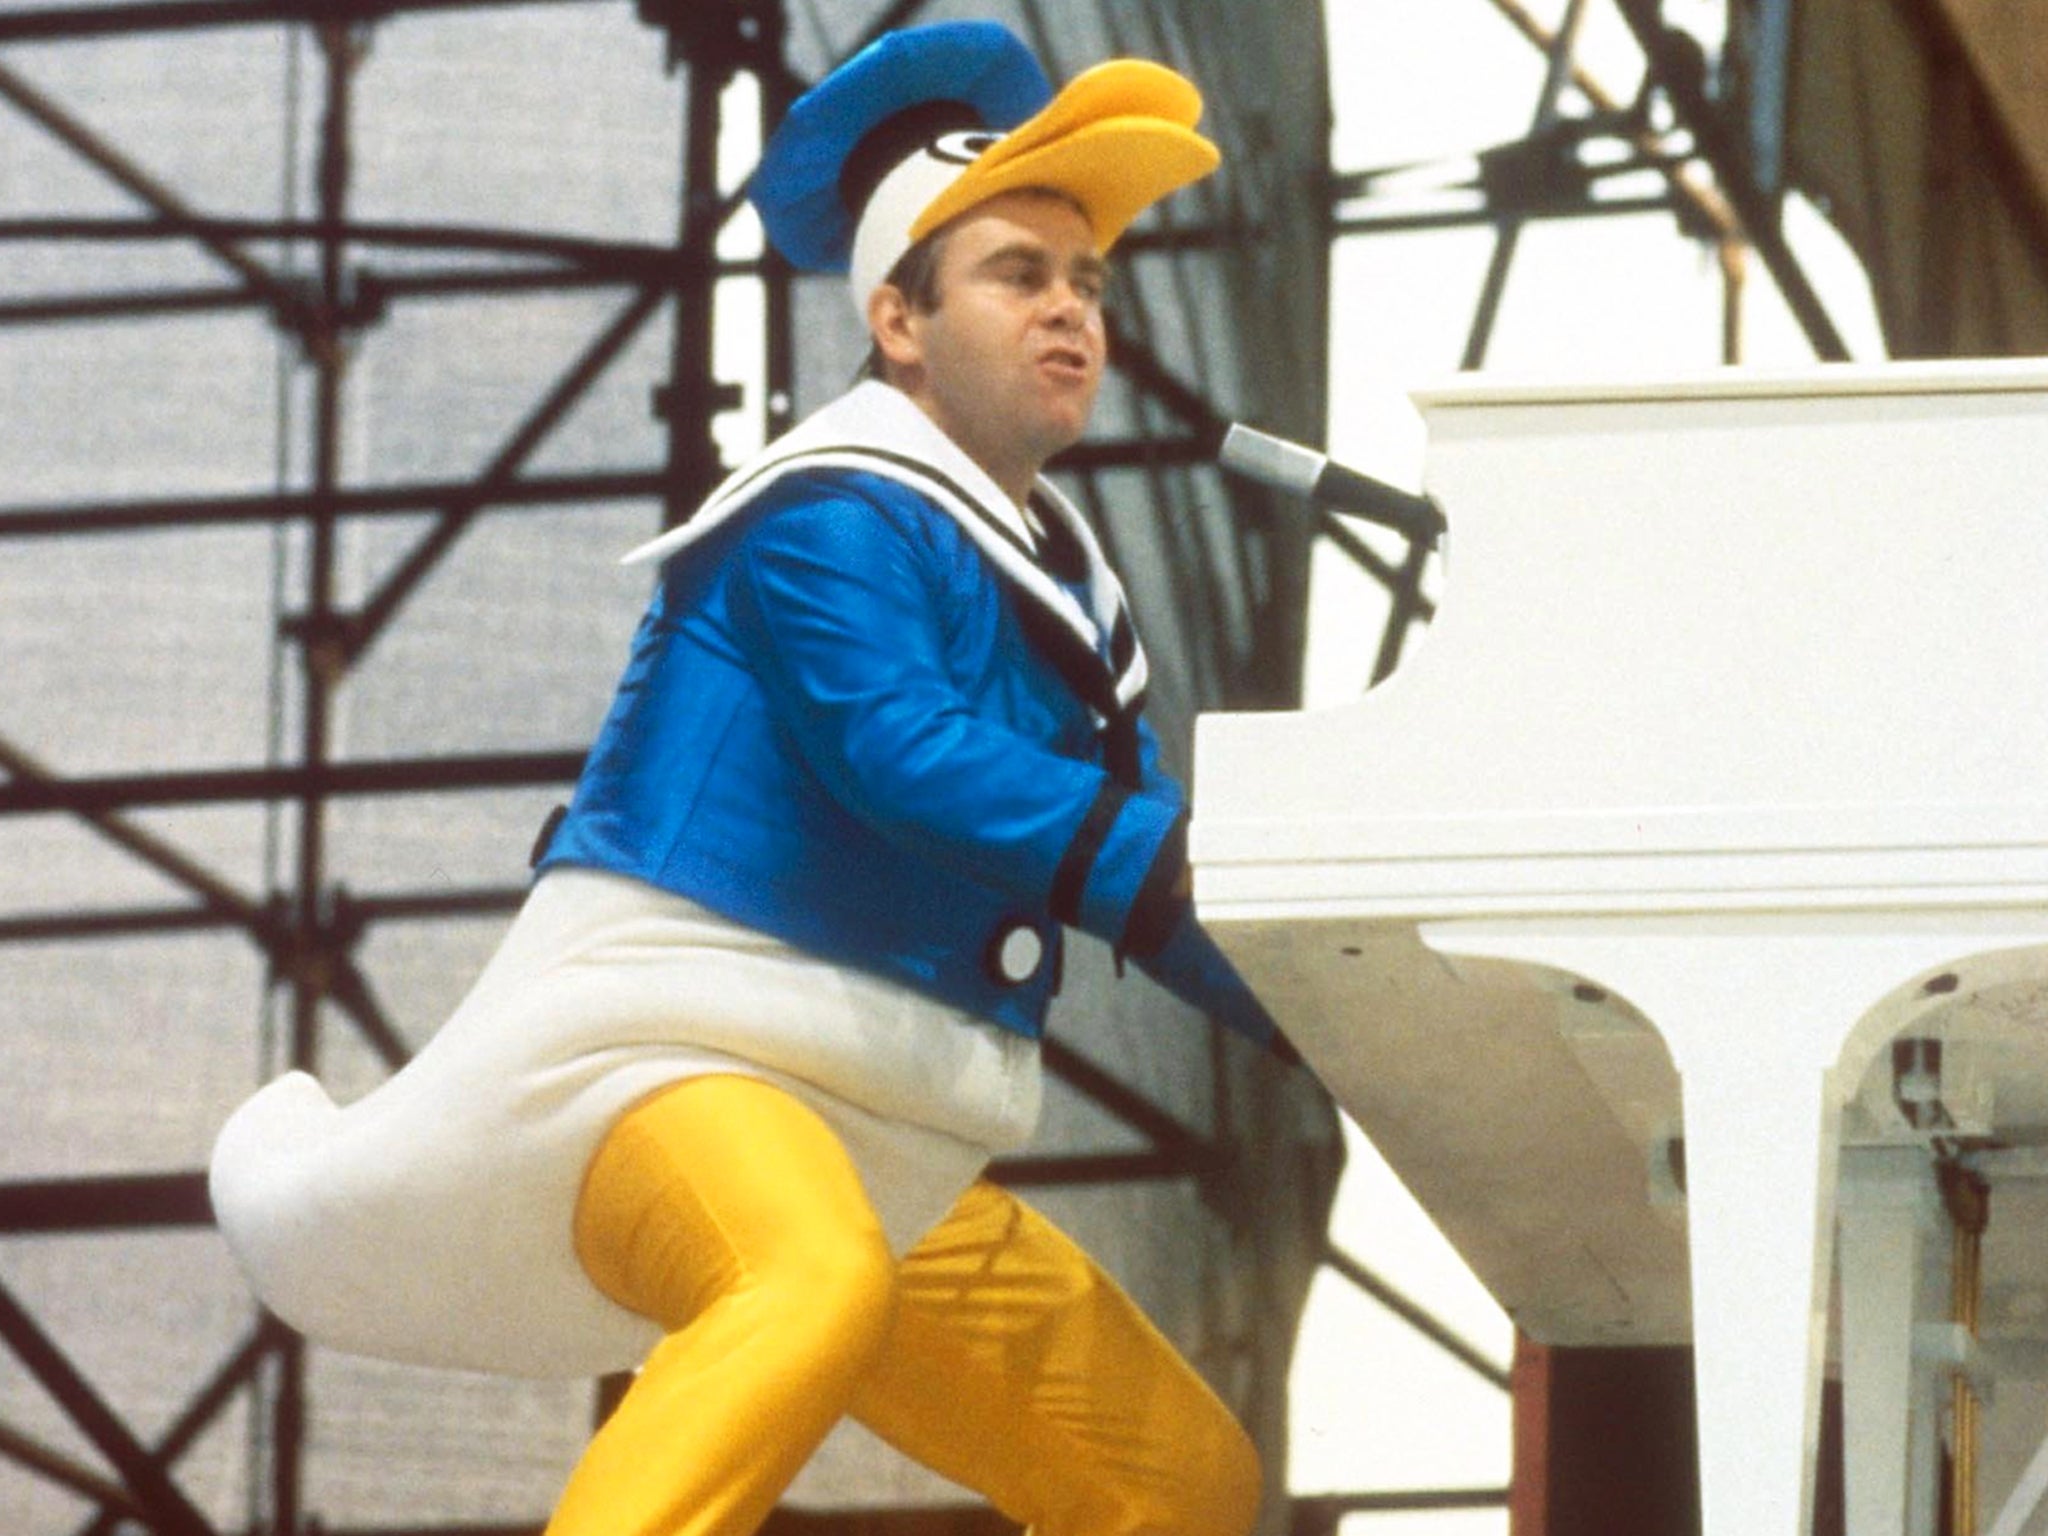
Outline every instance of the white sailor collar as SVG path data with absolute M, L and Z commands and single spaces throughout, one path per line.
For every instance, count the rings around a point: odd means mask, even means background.
M 1024 597 L 1079 642 L 1107 673 L 1108 697 L 1090 701 L 1100 713 L 1130 711 L 1141 703 L 1148 677 L 1148 664 L 1131 621 L 1125 594 L 1092 531 L 1073 505 L 1043 476 L 1034 483 L 1033 502 L 1041 514 L 1057 520 L 1085 555 L 1086 573 L 1081 597 L 1050 574 L 1034 555 L 1035 542 L 1021 510 L 970 457 L 900 390 L 877 380 L 866 380 L 816 412 L 724 479 L 688 521 L 631 551 L 621 561 L 628 564 L 669 559 L 704 540 L 772 484 L 789 474 L 822 467 L 861 470 L 909 485 L 954 518 L 982 552 Z

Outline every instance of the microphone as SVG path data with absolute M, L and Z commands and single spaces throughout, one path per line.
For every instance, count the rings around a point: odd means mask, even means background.
M 1446 516 L 1431 497 L 1409 493 L 1334 462 L 1327 454 L 1234 422 L 1228 428 L 1217 456 L 1220 465 L 1255 481 L 1306 496 L 1327 509 L 1352 514 L 1399 532 L 1413 541 L 1433 548 L 1447 528 Z

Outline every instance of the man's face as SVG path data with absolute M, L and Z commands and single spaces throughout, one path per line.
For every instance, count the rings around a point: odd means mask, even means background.
M 1013 494 L 1053 455 L 1081 437 L 1101 381 L 1105 350 L 1102 296 L 1106 273 L 1086 220 L 1074 205 L 1055 195 L 1019 191 L 996 197 L 955 221 L 944 234 L 937 275 L 938 306 L 927 312 L 905 307 L 900 317 L 901 345 L 889 350 L 908 391 L 944 430 Z

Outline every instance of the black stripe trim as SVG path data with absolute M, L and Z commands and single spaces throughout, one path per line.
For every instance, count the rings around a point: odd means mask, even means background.
M 1118 951 L 1140 961 L 1158 953 L 1166 944 L 1187 907 L 1187 898 L 1175 895 L 1175 888 L 1187 863 L 1187 813 L 1177 817 L 1139 888 Z
M 1129 792 L 1112 780 L 1106 780 L 1090 805 L 1054 873 L 1049 900 L 1050 913 L 1057 921 L 1071 926 L 1079 924 L 1081 903 L 1088 879 L 1118 817 L 1129 797 Z
M 1091 562 L 1088 550 L 1070 522 L 1048 498 L 1034 491 L 1031 498 L 1042 529 L 1040 564 L 1063 583 L 1085 582 L 1091 574 Z M 1119 624 L 1128 624 L 1128 617 L 1119 613 Z
M 1133 709 L 1115 714 L 1109 718 L 1102 732 L 1104 761 L 1113 778 L 1118 782 L 1134 789 L 1142 788 L 1142 771 L 1137 710 Z
M 1088 644 L 1035 601 L 1021 602 L 1018 617 L 1028 639 L 1043 653 L 1070 688 L 1099 715 L 1111 719 L 1124 708 L 1116 697 L 1116 682 L 1098 654 Z M 1021 585 L 1012 583 L 1021 593 Z
M 1118 676 L 1122 676 L 1131 666 L 1137 649 L 1137 640 L 1135 630 L 1127 611 L 1120 607 L 1113 626 L 1109 648 L 1111 665 Z

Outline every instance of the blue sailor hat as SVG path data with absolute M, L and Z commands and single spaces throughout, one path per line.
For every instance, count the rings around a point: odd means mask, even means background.
M 1118 59 L 1086 71 L 1056 94 L 1031 52 L 1004 27 L 990 22 L 948 22 L 889 32 L 847 60 L 797 101 L 769 142 L 749 189 L 771 241 L 800 271 L 848 273 L 857 307 L 916 240 L 989 198 L 1024 188 L 1057 190 L 1071 197 L 1088 217 L 1098 251 L 1106 251 L 1144 207 L 1217 167 L 1216 148 L 1193 131 L 1203 104 L 1194 86 L 1173 71 L 1146 61 Z
M 882 178 L 907 156 L 946 133 L 1004 131 L 1029 119 L 1053 98 L 1052 86 L 1030 50 L 1006 28 L 994 22 L 957 20 L 887 32 L 845 61 L 794 103 L 767 145 L 748 191 L 773 245 L 801 271 L 847 272 L 860 213 Z

